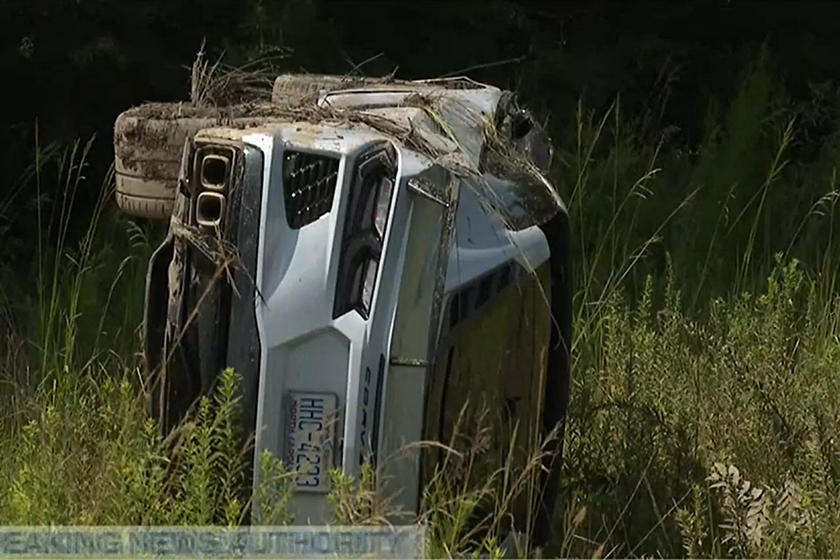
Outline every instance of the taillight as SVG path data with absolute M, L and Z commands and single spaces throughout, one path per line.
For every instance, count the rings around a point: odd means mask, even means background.
M 366 315 L 369 311 L 372 301 L 373 292 L 375 287 L 375 282 L 378 269 L 378 262 L 370 258 L 365 265 L 364 280 L 361 287 L 361 293 L 360 302 Z
M 384 234 L 390 207 L 390 202 L 392 197 L 393 185 L 393 180 L 387 177 L 383 177 L 380 181 L 377 194 L 375 211 L 373 221 L 374 228 L 377 234 L 380 239 L 384 238 Z
M 377 274 L 394 190 L 396 167 L 396 155 L 390 143 L 377 147 L 359 157 L 356 164 L 347 205 L 347 211 L 342 241 L 333 318 L 337 317 L 356 309 L 365 319 L 369 316 L 375 290 Z

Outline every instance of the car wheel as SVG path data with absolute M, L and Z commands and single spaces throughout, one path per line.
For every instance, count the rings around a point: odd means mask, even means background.
M 197 110 L 186 104 L 149 104 L 131 109 L 120 114 L 115 123 L 114 134 L 116 201 L 121 210 L 132 216 L 154 219 L 167 219 L 172 212 L 185 140 L 200 130 L 214 125 L 219 120 L 215 117 L 197 116 Z

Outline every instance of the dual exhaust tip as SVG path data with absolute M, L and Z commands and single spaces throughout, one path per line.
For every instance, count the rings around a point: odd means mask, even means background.
M 198 180 L 200 189 L 195 202 L 195 215 L 198 226 L 209 229 L 220 229 L 223 223 L 226 207 L 226 195 L 232 180 L 234 153 L 233 149 L 227 149 L 216 147 L 202 147 L 197 150 L 195 158 L 194 175 Z

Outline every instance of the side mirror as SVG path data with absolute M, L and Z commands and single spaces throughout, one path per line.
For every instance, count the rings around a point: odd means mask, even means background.
M 522 124 L 517 128 L 522 134 L 517 134 L 515 128 L 512 142 L 515 148 L 537 166 L 542 172 L 549 172 L 553 158 L 553 148 L 550 139 L 545 131 L 533 118 L 529 112 L 523 111 L 517 118 Z
M 510 96 L 501 103 L 499 119 L 497 126 L 503 137 L 507 138 L 513 148 L 530 161 L 543 172 L 549 171 L 553 157 L 553 147 L 550 139 L 544 129 L 537 122 L 529 111 L 520 107 L 514 97 Z

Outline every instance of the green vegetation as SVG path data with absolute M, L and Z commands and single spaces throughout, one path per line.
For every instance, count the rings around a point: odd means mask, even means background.
M 653 125 L 667 100 L 667 86 L 652 93 L 648 105 L 629 114 L 619 99 L 599 112 L 580 102 L 572 125 L 553 130 L 558 148 L 554 175 L 572 211 L 576 273 L 574 369 L 563 465 L 564 481 L 553 553 L 574 556 L 837 556 L 840 552 L 840 399 L 840 306 L 836 273 L 840 258 L 835 229 L 840 143 L 840 93 L 834 85 L 813 86 L 805 102 L 791 99 L 763 56 L 745 72 L 731 96 L 711 103 L 697 143 L 676 140 L 671 128 Z M 279 461 L 262 457 L 263 482 L 251 504 L 242 484 L 245 475 L 235 433 L 235 373 L 227 371 L 216 396 L 200 404 L 196 417 L 164 441 L 144 415 L 144 392 L 136 357 L 145 263 L 159 233 L 116 216 L 104 194 L 85 234 L 69 244 L 66 223 L 77 188 L 93 188 L 84 167 L 87 144 L 43 148 L 25 180 L 65 194 L 54 216 L 39 216 L 38 276 L 23 286 L 14 274 L 4 275 L 0 327 L 0 523 L 239 523 L 250 504 L 265 523 L 287 522 L 288 475 Z M 471 549 L 496 554 L 504 522 L 485 521 L 484 531 L 474 531 L 479 504 L 494 504 L 503 514 L 511 509 L 503 487 L 529 473 L 494 473 L 486 477 L 470 477 L 470 452 L 450 441 L 458 468 L 443 470 L 424 494 L 433 555 L 457 555 Z M 331 499 L 339 522 L 376 522 L 388 509 L 371 494 L 369 472 L 357 482 L 335 474 Z
M 618 101 L 603 116 L 581 113 L 570 149 L 561 153 L 563 184 L 574 185 L 570 203 L 576 221 L 578 277 L 573 387 L 564 461 L 566 494 L 560 516 L 568 548 L 561 552 L 576 555 L 836 556 L 840 542 L 837 514 L 839 456 L 834 441 L 840 415 L 837 398 L 838 345 L 837 252 L 834 228 L 838 183 L 838 121 L 822 122 L 819 141 L 808 140 L 815 116 L 835 112 L 839 99 L 814 97 L 811 103 L 793 107 L 762 57 L 748 70 L 730 104 L 710 109 L 702 142 L 696 148 L 672 147 L 666 135 L 640 135 L 646 115 L 622 116 Z

